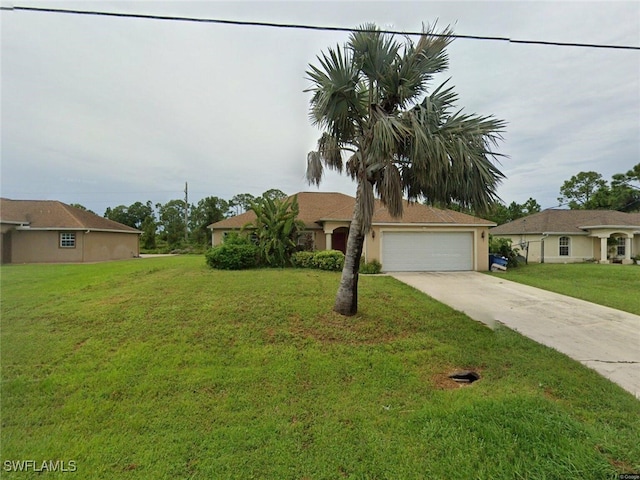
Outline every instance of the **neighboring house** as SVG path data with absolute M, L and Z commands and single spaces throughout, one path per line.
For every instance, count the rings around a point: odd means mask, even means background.
M 632 262 L 631 257 L 640 254 L 640 213 L 629 213 L 606 210 L 570 210 L 548 209 L 541 212 L 492 228 L 490 233 L 496 237 L 509 238 L 512 242 L 512 246 L 519 248 L 522 255 L 527 257 L 529 262 L 565 263 L 595 260 L 601 263 L 619 262 L 627 264 Z
M 366 237 L 362 254 L 367 261 L 378 260 L 382 265 L 383 271 L 445 271 L 488 270 L 488 229 L 496 223 L 450 210 L 444 210 L 405 201 L 402 218 L 394 219 L 380 201 L 376 200 L 372 229 Z M 345 252 L 349 228 L 355 204 L 353 197 L 339 193 L 301 192 L 296 195 L 299 206 L 298 218 L 305 223 L 306 229 L 299 242 L 308 248 L 318 250 L 336 249 Z M 227 232 L 240 229 L 255 219 L 255 214 L 251 211 L 221 221 L 208 226 L 212 231 L 213 246 L 221 244 Z
M 139 256 L 139 236 L 142 232 L 136 229 L 71 206 L 58 201 L 13 200 L 0 198 L 1 257 L 2 263 L 51 263 L 67 262 L 71 263 L 94 262 L 131 258 Z

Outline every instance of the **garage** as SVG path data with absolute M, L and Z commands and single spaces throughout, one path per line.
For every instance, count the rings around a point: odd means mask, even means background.
M 473 232 L 397 232 L 385 231 L 382 236 L 382 263 L 384 271 L 466 271 L 473 270 Z

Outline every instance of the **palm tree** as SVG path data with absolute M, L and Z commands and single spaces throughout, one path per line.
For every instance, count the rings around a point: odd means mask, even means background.
M 447 70 L 448 61 L 445 48 L 452 40 L 450 27 L 437 34 L 434 27 L 427 27 L 416 43 L 408 38 L 401 44 L 391 35 L 382 33 L 375 25 L 369 24 L 352 33 L 345 47 L 337 46 L 318 56 L 319 66 L 310 65 L 306 73 L 311 83 L 310 119 L 323 130 L 316 150 L 309 153 L 307 159 L 307 182 L 320 185 L 324 167 L 341 172 L 345 170 L 357 184 L 355 206 L 348 236 L 345 262 L 334 308 L 337 313 L 353 316 L 357 311 L 358 268 L 365 237 L 371 226 L 375 192 L 393 216 L 401 217 L 404 195 L 412 202 L 423 198 L 430 202 L 455 203 L 482 211 L 498 200 L 496 189 L 503 176 L 492 161 L 499 155 L 491 150 L 501 138 L 505 123 L 490 116 L 470 115 L 454 109 L 457 96 L 446 81 L 427 96 L 427 88 L 434 74 Z

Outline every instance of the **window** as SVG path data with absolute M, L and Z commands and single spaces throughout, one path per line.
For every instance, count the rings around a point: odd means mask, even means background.
M 60 233 L 60 248 L 75 248 L 76 244 L 75 242 L 76 238 L 75 237 L 75 233 L 68 233 L 64 232 L 66 233 Z
M 570 238 L 566 236 L 564 236 L 559 238 L 559 255 L 562 256 L 569 256 L 569 252 Z
M 625 256 L 625 247 L 626 241 L 625 237 L 618 237 L 617 240 L 617 255 L 622 257 Z
M 311 251 L 314 247 L 314 234 L 311 232 L 303 232 L 298 236 L 297 245 L 301 247 L 305 250 Z

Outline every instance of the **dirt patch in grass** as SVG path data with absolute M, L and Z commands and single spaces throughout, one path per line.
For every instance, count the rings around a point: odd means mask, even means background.
M 600 445 L 596 445 L 596 450 L 606 458 L 607 462 L 615 468 L 619 472 L 634 472 L 634 467 L 630 463 L 612 458 L 611 457 L 611 453 L 604 447 Z
M 477 381 L 482 381 L 482 369 L 477 367 L 465 368 L 455 368 L 453 367 L 446 370 L 431 375 L 430 380 L 431 384 L 438 390 L 455 390 L 461 388 L 469 387 L 472 383 L 457 382 L 448 376 L 454 373 L 461 371 L 472 371 L 478 373 L 481 378 Z

